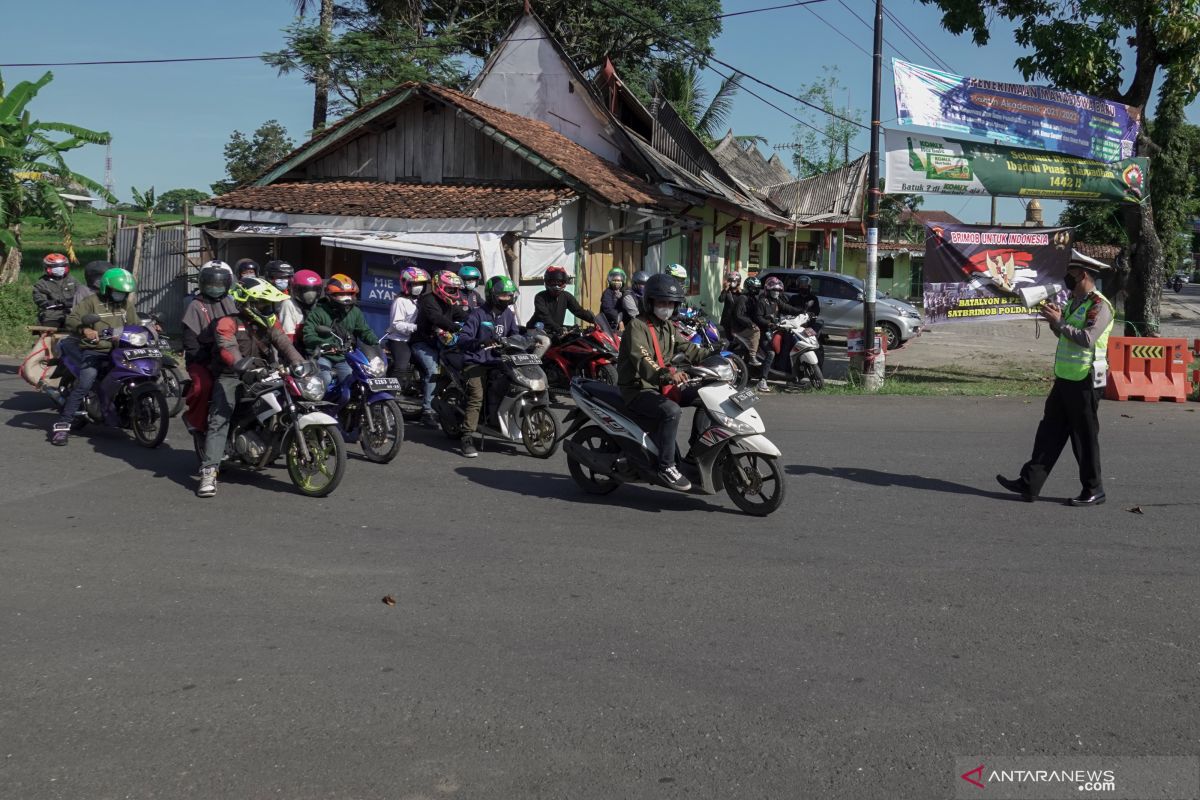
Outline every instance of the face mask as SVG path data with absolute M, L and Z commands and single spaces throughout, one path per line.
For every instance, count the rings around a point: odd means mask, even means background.
M 1064 283 L 1067 289 L 1071 290 L 1075 289 L 1079 282 L 1075 275 L 1068 273 L 1064 279 Z
M 477 281 L 464 281 L 464 288 L 467 290 L 474 290 L 477 285 Z
M 301 292 L 299 296 L 302 303 L 312 306 L 318 298 L 318 292 L 315 290 L 307 290 L 302 292 Z
M 111 300 L 115 303 L 124 303 L 128 297 L 128 293 L 124 292 L 112 291 L 109 294 Z
M 212 299 L 218 299 L 226 294 L 225 288 L 220 286 L 207 286 L 202 289 L 202 293 L 206 296 Z
M 559 286 L 555 286 L 551 285 L 553 286 L 548 287 L 548 291 L 553 295 L 557 295 L 561 292 L 563 287 Z
M 421 295 L 425 289 L 425 285 L 415 285 L 410 288 L 410 294 L 415 297 Z
M 669 305 L 663 306 L 656 305 L 654 309 L 654 313 L 657 318 L 663 321 L 666 321 L 670 319 L 674 312 L 674 307 Z
M 770 298 L 774 300 L 778 300 L 782 293 L 781 291 L 777 290 L 771 290 L 769 293 Z
M 343 307 L 348 308 L 355 304 L 355 298 L 350 295 L 343 295 L 336 298 L 337 302 L 341 304 Z
M 63 267 L 55 267 L 50 269 L 50 273 L 51 277 L 58 278 L 63 278 L 67 273 L 67 268 Z
M 492 302 L 492 304 L 497 310 L 502 311 L 508 308 L 512 303 L 512 299 L 495 298 Z
M 287 291 L 291 282 L 288 279 L 284 278 L 282 279 L 277 279 L 273 282 L 276 287 L 282 291 Z
M 623 283 L 619 281 L 610 282 L 610 288 L 618 291 L 623 288 Z

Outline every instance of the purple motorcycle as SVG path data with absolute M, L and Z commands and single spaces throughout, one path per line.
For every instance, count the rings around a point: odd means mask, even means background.
M 118 328 L 101 331 L 100 337 L 114 339 L 114 347 L 110 354 L 112 367 L 99 377 L 82 405 L 81 411 L 72 422 L 72 429 L 79 429 L 90 421 L 130 429 L 139 444 L 148 448 L 157 447 L 166 438 L 170 418 L 167 400 L 159 380 L 163 354 L 153 329 L 139 325 L 127 325 Z M 58 389 L 52 396 L 60 408 L 64 405 L 79 372 L 79 364 L 64 353 L 57 361 L 56 375 L 60 380 Z

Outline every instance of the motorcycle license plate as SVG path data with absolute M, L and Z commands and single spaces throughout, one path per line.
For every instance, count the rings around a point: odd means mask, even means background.
M 533 354 L 516 354 L 507 357 L 512 364 L 516 366 L 541 365 L 541 359 L 537 356 Z
M 751 389 L 745 389 L 731 396 L 731 401 L 741 409 L 746 410 L 754 406 L 758 399 L 758 395 Z
M 401 386 L 399 381 L 393 378 L 369 378 L 366 382 L 370 389 L 382 391 L 401 391 Z
M 157 348 L 139 348 L 135 349 L 127 349 L 123 351 L 123 357 L 128 361 L 144 359 L 161 359 L 163 355 L 162 351 Z

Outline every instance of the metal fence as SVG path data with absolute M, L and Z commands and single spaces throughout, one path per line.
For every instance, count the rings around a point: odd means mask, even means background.
M 200 262 L 203 244 L 201 230 L 195 227 L 179 225 L 159 227 L 140 226 L 119 228 L 116 235 L 114 263 L 131 270 L 137 282 L 137 305 L 140 312 L 157 314 L 169 330 L 177 330 L 185 308 L 190 299 L 188 277 Z M 140 229 L 141 233 L 140 253 L 138 243 Z

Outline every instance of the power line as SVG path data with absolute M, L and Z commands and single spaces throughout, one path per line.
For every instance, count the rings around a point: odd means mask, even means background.
M 831 23 L 815 11 L 811 9 L 806 9 L 815 16 L 828 27 L 865 55 L 870 57 L 874 55 L 849 36 L 843 31 Z
M 884 12 L 897 28 L 926 55 L 933 60 L 936 65 L 948 71 L 953 72 L 955 71 L 946 61 L 939 56 L 929 47 L 914 33 L 908 27 L 898 16 L 894 14 L 884 6 Z
M 844 0 L 838 0 L 839 4 L 853 15 L 861 23 L 870 30 L 873 30 L 873 25 L 869 23 L 855 12 Z M 885 42 L 894 52 L 902 57 L 907 61 L 912 61 L 912 59 L 904 53 L 889 40 L 884 36 Z

